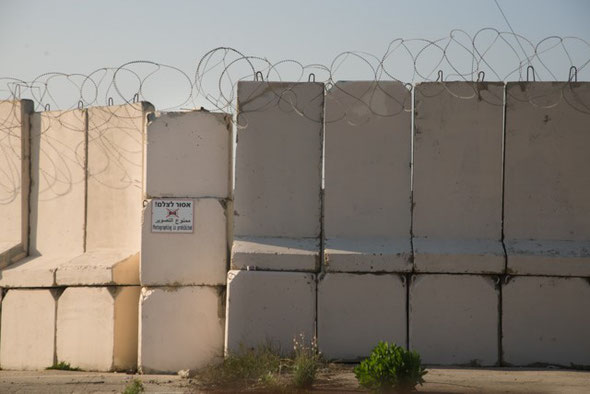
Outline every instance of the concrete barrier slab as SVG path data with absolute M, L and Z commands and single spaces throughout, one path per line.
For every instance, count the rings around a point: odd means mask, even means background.
M 147 133 L 146 160 L 146 170 L 148 175 L 146 181 L 146 192 L 148 197 L 209 197 L 228 198 L 231 194 L 231 168 L 232 148 L 231 141 L 232 129 L 230 115 L 222 113 L 211 113 L 203 110 L 199 111 L 158 113 L 148 126 Z
M 409 303 L 409 336 L 410 348 L 419 352 L 424 363 L 438 365 L 494 366 L 498 363 L 499 294 L 492 277 L 469 275 L 449 275 L 426 274 L 414 276 L 410 286 Z
M 407 270 L 407 261 L 395 257 L 399 254 L 411 253 L 410 249 L 404 249 L 410 238 L 410 211 L 411 94 L 402 83 L 388 81 L 338 81 L 326 95 L 325 126 L 325 177 L 324 220 L 326 243 L 330 249 L 330 269 L 346 271 L 375 271 L 376 264 L 384 271 Z M 345 246 L 341 252 L 335 245 Z M 352 246 L 354 253 L 345 252 Z M 385 239 L 392 240 L 383 245 Z M 359 249 L 352 245 L 363 245 Z M 375 246 L 374 250 L 366 249 Z
M 505 184 L 505 237 L 508 247 L 508 268 L 511 272 L 535 275 L 585 276 L 590 275 L 589 254 L 587 248 L 590 236 L 590 179 L 586 174 L 590 165 L 588 124 L 590 120 L 587 104 L 590 100 L 590 83 L 534 83 L 511 83 L 507 85 Z M 576 241 L 557 243 L 554 241 Z M 534 240 L 534 245 L 526 240 Z
M 2 310 L 0 340 L 0 368 L 8 370 L 41 370 L 53 365 L 55 361 L 55 335 L 56 313 L 56 301 L 54 291 L 48 289 L 24 290 L 9 290 L 2 301 Z
M 143 213 L 141 263 L 141 281 L 143 286 L 168 285 L 193 285 L 197 284 L 218 285 L 224 285 L 226 280 L 228 248 L 227 231 L 227 210 L 225 201 L 211 198 L 193 199 L 194 205 L 194 233 L 151 233 L 152 215 L 152 201 L 148 201 Z
M 86 250 L 107 248 L 114 249 L 118 248 L 140 250 L 142 203 L 143 199 L 144 143 L 147 115 L 153 108 L 147 103 L 137 103 L 128 105 L 105 107 L 92 107 L 88 109 L 88 157 Z
M 245 82 L 241 80 L 238 84 L 238 100 L 234 231 L 237 236 L 265 237 L 318 238 L 320 233 L 320 193 L 321 181 L 322 121 L 324 104 L 323 83 Z
M 291 271 L 315 271 L 319 269 L 320 258 L 319 253 L 319 239 L 303 239 L 260 237 L 235 237 L 233 243 L 231 261 L 231 265 L 232 269 L 251 269 Z
M 503 246 L 500 242 L 493 240 L 456 240 L 432 239 L 417 237 L 413 239 L 414 253 L 414 264 L 416 272 L 461 273 L 499 273 L 504 271 L 505 265 L 505 255 Z
M 412 270 L 412 264 L 411 262 L 412 252 L 410 237 L 395 239 L 372 238 L 366 239 L 356 238 L 348 239 L 342 238 L 328 239 L 325 243 L 324 258 L 325 270 L 328 272 L 408 272 Z
M 590 313 L 590 284 L 587 278 L 523 277 L 513 277 L 504 285 L 502 298 L 503 324 L 503 352 L 504 360 L 507 364 L 522 366 L 545 364 L 559 365 L 568 367 L 575 366 L 590 366 Z
M 316 312 L 315 308 L 316 288 L 315 275 L 306 273 L 250 271 L 229 271 L 228 278 L 225 347 L 227 352 L 234 352 L 239 351 L 241 346 L 249 348 L 270 344 L 285 354 L 292 352 L 294 338 L 303 335 L 306 340 L 310 340 L 314 337 Z
M 29 114 L 33 111 L 33 103 L 29 100 L 7 101 L 1 100 L 0 106 L 0 215 L 3 219 L 3 224 L 0 229 L 0 269 L 26 256 L 28 249 L 28 225 L 29 211 L 28 207 L 30 180 L 30 118 Z
M 120 249 L 114 250 L 104 249 L 106 250 L 96 250 L 85 253 L 59 265 L 56 272 L 56 285 L 61 286 L 84 285 L 88 286 L 111 285 L 139 285 L 139 254 L 131 250 L 125 251 Z
M 141 297 L 139 351 L 139 368 L 144 373 L 176 373 L 180 370 L 187 369 L 197 369 L 221 361 L 223 357 L 224 316 L 223 303 L 223 297 L 218 288 L 203 286 L 188 286 L 184 287 L 143 288 Z
M 415 121 L 413 193 L 413 233 L 416 237 L 459 241 L 466 240 L 483 240 L 500 242 L 502 219 L 502 163 L 503 103 L 504 83 L 439 82 L 418 84 L 415 89 Z M 443 259 L 440 263 L 443 267 L 437 268 L 437 253 L 429 258 L 431 264 L 422 265 L 422 270 L 438 272 L 449 269 L 453 272 L 481 273 L 501 265 L 481 263 L 477 258 L 466 265 L 457 258 L 457 266 L 453 266 L 453 260 Z M 501 273 L 504 268 L 502 264 L 497 272 Z M 479 254 L 486 255 L 486 249 Z
M 86 133 L 86 112 L 79 110 L 70 111 L 51 111 L 33 114 L 31 118 L 31 213 L 30 254 L 34 256 L 42 255 L 51 256 L 76 256 L 84 253 L 85 221 Z
M 318 343 L 319 351 L 329 360 L 356 361 L 368 356 L 379 341 L 386 341 L 406 347 L 406 292 L 405 281 L 396 275 L 351 274 L 343 273 L 328 273 L 318 283 Z
M 85 370 L 98 371 L 126 370 L 136 368 L 137 362 L 138 309 L 140 286 L 123 286 L 119 287 L 69 287 L 64 291 L 59 300 L 57 311 L 56 351 L 58 360 L 69 363 L 73 367 L 78 367 Z

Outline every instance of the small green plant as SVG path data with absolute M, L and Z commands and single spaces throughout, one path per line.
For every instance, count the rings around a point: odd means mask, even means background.
M 81 371 L 81 369 L 76 367 L 72 367 L 69 363 L 62 361 L 58 363 L 46 368 L 48 370 L 56 370 L 75 371 Z
M 424 381 L 423 377 L 427 372 L 421 363 L 420 355 L 414 351 L 408 351 L 394 344 L 389 345 L 387 342 L 379 342 L 369 357 L 361 362 L 354 370 L 355 375 L 361 386 L 373 391 L 395 391 L 402 392 L 413 391 L 418 384 L 422 385 Z
M 292 370 L 293 370 L 292 383 L 297 389 L 306 389 L 311 388 L 316 378 L 317 373 L 321 365 L 321 356 L 318 351 L 317 346 L 317 342 L 315 338 L 311 341 L 311 345 L 307 347 L 304 336 L 303 334 L 294 339 L 294 356 Z
M 134 379 L 126 386 L 124 392 L 123 390 L 123 394 L 136 394 L 143 393 L 145 390 L 144 386 L 141 380 L 137 379 Z

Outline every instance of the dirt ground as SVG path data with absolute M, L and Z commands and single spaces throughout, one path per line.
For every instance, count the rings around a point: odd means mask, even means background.
M 554 369 L 508 369 L 456 368 L 429 368 L 425 377 L 426 383 L 417 390 L 421 393 L 575 393 L 590 393 L 590 371 L 578 371 Z M 184 379 L 174 375 L 132 375 L 111 373 L 78 372 L 62 371 L 0 371 L 0 393 L 121 393 L 133 379 L 142 380 L 146 393 L 203 393 L 197 389 L 193 379 Z M 352 366 L 338 365 L 323 371 L 314 387 L 314 392 L 322 393 L 345 393 L 364 392 L 358 386 L 352 370 Z

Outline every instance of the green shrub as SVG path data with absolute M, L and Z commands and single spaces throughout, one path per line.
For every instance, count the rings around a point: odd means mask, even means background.
M 421 385 L 424 381 L 423 377 L 427 372 L 421 364 L 421 359 L 418 353 L 414 351 L 408 351 L 394 344 L 389 345 L 387 342 L 379 342 L 369 357 L 361 362 L 354 370 L 355 375 L 361 386 L 374 391 L 409 391 L 414 390 L 417 384 Z
M 135 379 L 128 384 L 123 392 L 123 394 L 138 394 L 142 393 L 146 390 L 145 389 L 141 380 L 137 379 Z
M 301 334 L 299 340 L 294 339 L 294 348 L 293 371 L 292 382 L 295 387 L 299 389 L 304 389 L 311 388 L 316 378 L 316 376 L 321 364 L 321 360 L 317 348 L 317 343 L 314 337 L 310 346 L 306 345 L 304 336 Z

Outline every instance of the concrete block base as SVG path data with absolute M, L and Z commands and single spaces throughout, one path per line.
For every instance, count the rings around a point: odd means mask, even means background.
M 57 331 L 56 335 L 57 357 L 58 361 L 68 362 L 72 366 L 91 371 L 106 371 L 135 369 L 137 361 L 138 304 L 140 291 L 140 286 L 119 286 L 115 287 L 71 287 L 66 289 L 59 299 L 57 311 Z
M 231 263 L 233 269 L 255 269 L 281 271 L 309 271 L 314 272 L 319 269 L 319 239 L 258 237 L 240 237 L 233 240 Z
M 326 240 L 325 249 L 325 260 L 326 270 L 330 272 L 408 272 L 412 270 L 411 257 L 411 246 L 410 239 L 384 239 L 380 238 L 364 239 L 352 239 L 337 238 Z
M 539 240 L 513 240 L 511 241 L 506 241 L 508 273 L 522 275 L 547 275 L 570 276 L 590 276 L 590 242 L 586 241 L 561 241 Z
M 226 352 L 237 352 L 241 346 L 249 347 L 270 344 L 286 355 L 293 350 L 293 339 L 303 334 L 307 341 L 314 337 L 315 309 L 315 294 L 316 288 L 315 275 L 306 273 L 255 271 L 229 271 L 228 276 L 227 309 L 226 315 L 227 319 L 225 338 Z
M 456 365 L 489 366 L 496 365 L 498 361 L 498 344 L 499 294 L 494 281 L 491 277 L 471 275 L 425 275 L 414 276 L 410 285 L 409 337 L 410 348 L 419 352 L 424 363 L 438 365 Z
M 413 239 L 414 249 L 414 262 L 416 271 L 426 273 L 459 273 L 482 274 L 499 274 L 504 272 L 505 266 L 505 258 L 503 246 L 500 241 L 488 240 L 456 240 L 430 239 L 419 237 Z
M 406 346 L 406 291 L 405 280 L 396 275 L 390 274 L 379 275 L 365 274 L 328 273 L 318 283 L 318 344 L 320 352 L 329 360 L 355 361 L 368 356 L 375 345 L 380 341 L 392 342 L 404 347 Z
M 42 370 L 53 365 L 55 361 L 55 335 L 56 313 L 56 301 L 57 293 L 53 290 L 46 289 L 28 290 L 14 289 L 7 292 L 2 301 L 2 310 L 0 340 L 0 368 L 11 370 Z
M 574 366 L 590 366 L 590 283 L 588 278 L 520 277 L 513 277 L 503 287 L 503 352 L 505 364 L 521 366 L 551 364 L 569 367 Z
M 196 369 L 219 362 L 223 356 L 224 315 L 223 304 L 223 296 L 217 287 L 198 286 L 182 287 L 142 288 L 140 307 L 139 369 L 144 373 L 174 373 L 184 369 Z

